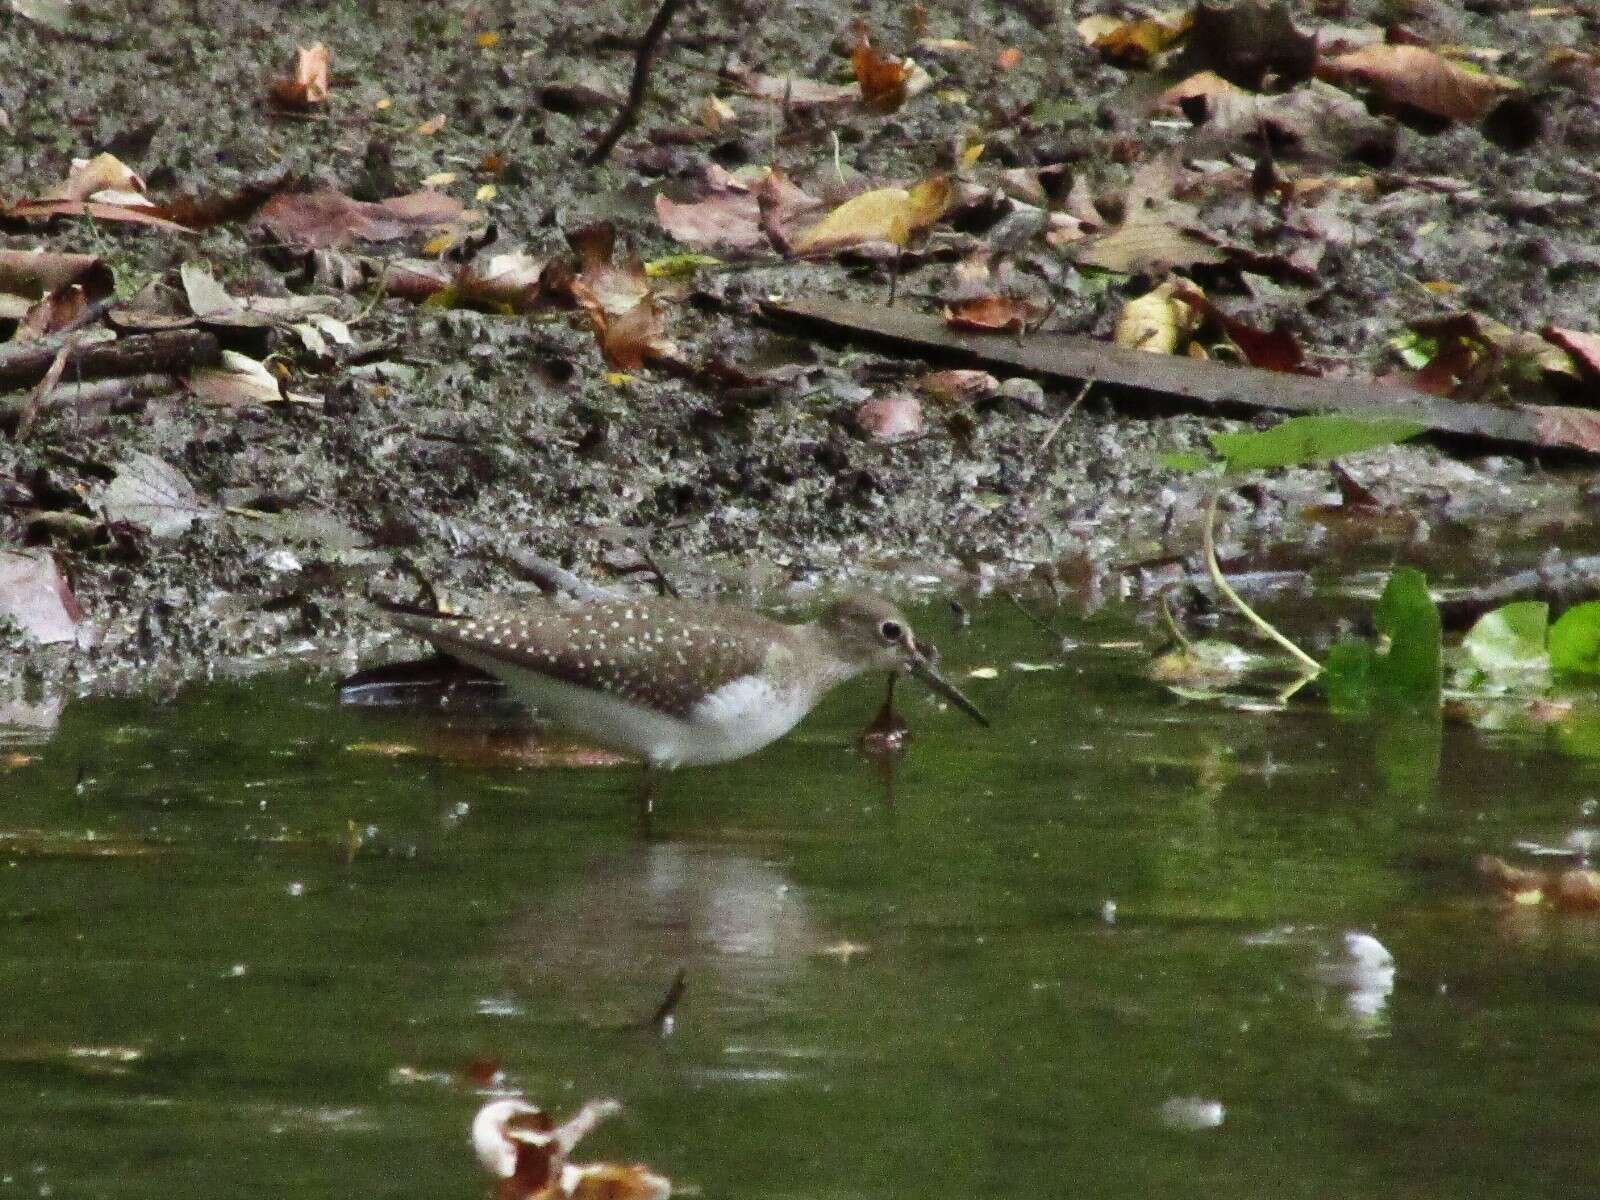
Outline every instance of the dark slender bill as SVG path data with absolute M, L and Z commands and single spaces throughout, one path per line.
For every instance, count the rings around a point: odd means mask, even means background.
M 990 723 L 974 703 L 952 684 L 948 681 L 924 658 L 918 656 L 912 660 L 911 671 L 934 692 L 947 700 L 980 724 L 987 727 Z

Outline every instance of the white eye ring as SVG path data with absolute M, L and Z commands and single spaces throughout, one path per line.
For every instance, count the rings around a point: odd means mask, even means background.
M 900 623 L 892 620 L 885 620 L 880 626 L 879 632 L 885 641 L 891 643 L 897 642 L 902 638 L 903 628 Z

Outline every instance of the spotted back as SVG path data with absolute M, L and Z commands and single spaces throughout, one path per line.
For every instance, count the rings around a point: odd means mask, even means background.
M 596 602 L 570 609 L 543 602 L 514 614 L 457 619 L 397 616 L 396 623 L 445 652 L 466 651 L 480 659 L 509 664 L 685 718 L 704 695 L 739 677 L 762 670 L 770 645 L 788 646 L 791 628 L 740 610 L 667 599 Z

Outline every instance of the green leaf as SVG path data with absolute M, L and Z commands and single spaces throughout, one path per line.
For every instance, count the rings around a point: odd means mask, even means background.
M 1228 470 L 1235 471 L 1293 466 L 1325 461 L 1361 451 L 1406 440 L 1424 431 L 1425 426 L 1415 422 L 1393 419 L 1372 420 L 1328 414 L 1292 418 L 1268 430 L 1248 433 L 1218 434 L 1211 436 L 1213 446 L 1226 460 Z
M 1548 629 L 1548 604 L 1537 601 L 1524 601 L 1507 604 L 1481 616 L 1463 640 L 1462 647 L 1474 666 L 1489 675 L 1546 670 L 1550 664 L 1545 645 Z
M 1336 644 L 1330 648 L 1317 682 L 1327 698 L 1331 709 L 1337 712 L 1360 713 L 1367 711 L 1371 705 L 1373 664 L 1376 656 L 1373 646 L 1366 641 L 1347 639 Z
M 1161 453 L 1156 456 L 1156 463 L 1163 468 L 1185 472 L 1199 472 L 1214 464 L 1214 460 L 1200 453 L 1191 451 Z
M 1377 657 L 1373 667 L 1374 696 L 1379 702 L 1423 709 L 1438 709 L 1442 684 L 1442 622 L 1421 571 L 1403 566 L 1392 573 L 1373 615 L 1378 632 L 1389 641 L 1387 652 Z
M 1600 674 L 1600 601 L 1591 601 L 1570 607 L 1549 629 L 1548 648 L 1552 669 L 1559 673 L 1584 674 Z
M 723 265 L 721 259 L 702 254 L 686 253 L 663 257 L 646 262 L 644 268 L 647 276 L 653 278 L 672 278 L 694 274 L 700 269 Z

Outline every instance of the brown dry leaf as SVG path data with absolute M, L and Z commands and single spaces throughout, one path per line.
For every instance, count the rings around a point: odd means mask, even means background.
M 394 197 L 379 203 L 360 202 L 330 189 L 306 193 L 282 193 L 271 198 L 258 212 L 255 219 L 283 243 L 315 249 L 335 248 L 356 240 L 384 241 L 454 226 L 467 217 L 463 203 L 441 192 L 427 190 Z
M 524 313 L 533 309 L 542 297 L 544 271 L 550 260 L 533 257 L 521 251 L 506 251 L 497 254 L 481 256 L 462 266 L 451 286 L 459 300 L 467 304 L 486 306 L 513 313 Z
M 1235 89 L 1183 97 L 1178 104 L 1198 127 L 1188 143 L 1187 153 L 1219 157 L 1238 152 L 1259 156 L 1264 138 L 1276 158 L 1307 162 L 1338 163 L 1350 160 L 1379 165 L 1391 162 L 1396 152 L 1397 133 L 1393 119 L 1372 115 L 1358 98 L 1326 82 L 1318 80 L 1279 95 L 1256 95 Z
M 881 114 L 892 113 L 901 107 L 907 98 L 907 87 L 915 63 L 885 55 L 871 45 L 867 27 L 863 21 L 856 25 L 856 43 L 851 56 L 852 67 L 861 95 L 863 105 L 870 111 Z
M 43 645 L 76 640 L 83 614 L 77 600 L 51 554 L 45 553 L 19 553 L 0 550 L 0 616 L 8 619 L 26 636 Z
M 68 179 L 39 198 L 0 206 L 0 217 L 22 220 L 51 218 L 57 216 L 90 216 L 103 220 L 142 224 L 178 232 L 193 232 L 147 198 L 143 179 L 110 153 L 103 153 L 91 159 L 74 159 L 70 169 Z
M 1562 911 L 1592 911 L 1600 908 L 1600 872 L 1588 869 L 1574 868 L 1562 872 L 1557 876 L 1549 893 L 1549 899 L 1555 908 Z
M 1600 411 L 1563 406 L 1529 406 L 1522 407 L 1536 418 L 1536 433 L 1542 445 L 1574 447 L 1593 452 L 1600 452 Z
M 793 241 L 793 252 L 804 255 L 831 252 L 872 243 L 885 243 L 903 249 L 909 244 L 914 235 L 928 228 L 942 216 L 949 204 L 953 189 L 947 177 L 937 176 L 909 188 L 890 187 L 864 192 L 841 205 Z
M 12 341 L 21 342 L 36 340 L 65 329 L 81 316 L 91 301 L 81 285 L 71 284 L 50 293 L 31 306 L 19 322 Z
M 1076 243 L 1072 252 L 1077 263 L 1123 274 L 1149 271 L 1161 267 L 1178 268 L 1199 265 L 1219 265 L 1229 261 L 1228 250 L 1205 239 L 1197 233 L 1160 218 L 1144 218 L 1120 225 L 1106 233 L 1092 236 Z
M 1009 296 L 989 295 L 956 301 L 944 306 L 943 315 L 946 323 L 950 328 L 980 332 L 1021 332 L 1040 312 L 1039 307 L 1024 299 Z
M 761 74 L 735 65 L 727 70 L 727 77 L 740 85 L 754 98 L 796 109 L 800 109 L 840 105 L 860 100 L 862 96 L 858 85 L 835 85 L 808 79 Z
M 1151 17 L 1127 21 L 1101 13 L 1079 20 L 1076 29 L 1086 44 L 1097 50 L 1108 60 L 1126 66 L 1143 65 L 1172 46 L 1188 32 L 1194 21 L 1193 13 L 1185 11 L 1166 13 Z
M 621 265 L 613 264 L 616 245 L 615 228 L 607 222 L 599 222 L 569 233 L 569 240 L 580 261 L 580 270 L 569 286 L 572 299 L 590 318 L 605 362 L 613 371 L 637 371 L 652 362 L 681 362 L 676 346 L 665 336 L 663 315 L 641 260 L 631 253 Z
M 1155 111 L 1175 111 L 1181 108 L 1185 101 L 1209 98 L 1225 94 L 1240 94 L 1244 90 L 1210 70 L 1205 70 L 1190 75 L 1167 88 L 1157 97 L 1153 107 Z
M 1219 327 L 1249 365 L 1262 369 L 1290 373 L 1317 374 L 1305 366 L 1304 354 L 1291 330 L 1282 321 L 1269 330 L 1260 330 L 1225 313 L 1193 285 L 1179 283 L 1176 295 L 1199 315 Z
M 298 47 L 293 77 L 273 82 L 270 91 L 271 99 L 282 108 L 302 111 L 326 102 L 329 94 L 330 51 L 320 42 L 310 47 Z
M 894 440 L 920 434 L 925 429 L 921 402 L 911 393 L 894 393 L 886 396 L 874 397 L 866 401 L 856 410 L 855 419 L 859 427 L 875 440 Z
M 1600 334 L 1550 326 L 1542 330 L 1542 337 L 1569 353 L 1582 372 L 1591 379 L 1600 379 Z
M 189 387 L 194 396 L 203 403 L 229 408 L 275 404 L 287 398 L 277 377 L 260 361 L 232 351 L 223 351 L 221 367 L 196 370 L 190 374 Z
M 923 375 L 917 381 L 919 388 L 932 398 L 943 403 L 966 406 L 999 393 L 1002 384 L 995 376 L 985 371 L 959 368 L 930 372 Z
M 797 220 L 819 208 L 821 203 L 790 181 L 781 171 L 770 170 L 752 184 L 712 164 L 706 171 L 706 192 L 700 200 L 681 203 L 659 194 L 654 205 L 662 227 L 677 240 L 696 249 L 751 251 L 768 247 L 776 231 L 779 243 L 788 244 L 787 232 Z
M 1509 93 L 1519 89 L 1519 83 L 1503 76 L 1469 70 L 1423 47 L 1385 44 L 1368 46 L 1324 61 L 1317 71 L 1320 77 L 1337 84 L 1353 82 L 1370 88 L 1388 103 L 1410 107 L 1438 117 L 1469 122 L 1480 120 Z
M 1004 48 L 996 54 L 996 65 L 1000 70 L 1009 71 L 1014 69 L 1022 63 L 1024 55 L 1021 49 L 1013 46 Z
M 145 196 L 146 187 L 142 177 L 110 153 L 102 153 L 90 159 L 73 159 L 66 182 L 43 194 L 42 200 L 95 201 L 110 204 L 153 206 Z
M 535 1200 L 649 1200 L 664 1200 L 671 1195 L 671 1181 L 642 1164 L 622 1165 L 606 1163 L 582 1164 L 568 1164 L 562 1172 L 560 1186 L 540 1192 Z
M 0 249 L 0 291 L 34 299 L 39 299 L 60 288 L 74 284 L 80 284 L 93 301 L 110 294 L 115 283 L 109 266 L 97 255 L 64 253 L 41 250 L 20 250 Z

